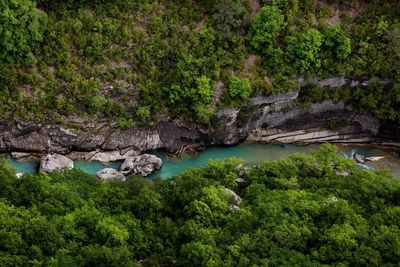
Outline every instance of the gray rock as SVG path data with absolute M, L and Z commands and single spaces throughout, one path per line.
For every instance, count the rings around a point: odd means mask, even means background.
M 231 196 L 232 196 L 236 204 L 236 206 L 240 206 L 241 202 L 241 197 L 238 195 L 233 191 L 227 188 L 225 188 L 225 192 L 229 194 Z
M 22 173 L 18 173 L 20 172 L 16 173 L 16 177 L 17 179 L 21 179 L 24 174 Z
M 386 157 L 380 156 L 376 156 L 374 157 L 366 157 L 365 159 L 366 161 L 370 161 L 375 162 L 383 159 Z
M 121 151 L 107 151 L 94 153 L 90 158 L 90 160 L 97 160 L 102 162 L 106 162 L 122 160 L 126 159 L 127 157 L 137 155 L 137 151 L 132 149 L 133 150 L 129 150 L 124 154 L 122 154 Z
M 240 210 L 240 207 L 237 206 L 232 204 L 230 204 L 229 203 L 228 208 L 231 212 L 236 212 Z
M 17 152 L 11 152 L 11 157 L 15 158 L 13 159 L 18 159 L 27 158 L 31 156 L 31 153 Z
M 354 154 L 354 160 L 358 163 L 364 163 L 365 161 L 365 157 L 363 155 L 359 154 Z
M 62 155 L 56 154 L 49 154 L 41 158 L 40 167 L 40 169 L 46 172 L 51 172 L 55 170 L 58 170 L 66 168 L 73 168 L 74 164 L 72 160 Z
M 235 181 L 239 186 L 240 187 L 244 188 L 245 187 L 246 187 L 250 184 L 248 180 L 241 178 L 237 178 Z
M 105 168 L 101 170 L 97 172 L 96 171 L 96 176 L 102 180 L 114 180 L 112 179 L 124 181 L 125 179 L 124 175 L 120 173 L 116 170 L 112 168 Z
M 300 90 L 298 89 L 287 93 L 283 93 L 268 97 L 258 96 L 256 97 L 252 97 L 249 99 L 247 104 L 252 106 L 255 105 L 262 105 L 275 103 L 288 102 L 294 100 L 298 97 Z
M 334 78 L 330 78 L 319 81 L 318 84 L 321 86 L 327 86 L 333 88 L 341 87 L 345 85 L 346 85 L 347 81 L 346 81 L 345 77 L 332 77 Z
M 146 154 L 145 154 L 137 156 L 131 157 L 126 158 L 120 168 L 120 172 L 124 174 L 125 175 L 131 174 L 135 174 L 143 176 L 147 176 L 151 174 L 153 172 L 160 169 L 162 165 L 162 160 L 154 155 Z
M 349 175 L 350 173 L 348 171 L 344 170 L 345 171 L 336 171 L 336 175 L 339 176 L 345 177 Z

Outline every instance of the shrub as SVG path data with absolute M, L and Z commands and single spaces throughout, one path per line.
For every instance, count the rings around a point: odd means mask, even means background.
M 248 78 L 234 77 L 232 77 L 229 82 L 229 86 L 228 89 L 229 95 L 232 99 L 242 101 L 240 102 L 247 100 L 247 99 L 250 95 L 252 90 L 251 86 L 250 81 Z
M 285 23 L 284 16 L 278 8 L 274 6 L 265 6 L 260 9 L 255 18 L 253 23 L 250 28 L 249 33 L 247 37 L 250 45 L 256 51 L 264 53 L 266 48 L 275 44 L 276 39 L 279 35 L 280 31 L 285 27 Z
M 330 28 L 329 29 L 325 36 L 325 45 L 329 48 L 327 49 L 332 49 L 335 51 L 335 55 L 337 59 L 343 60 L 347 58 L 351 52 L 351 42 L 350 38 L 346 36 L 346 35 L 343 31 L 339 26 L 335 26 Z
M 14 63 L 17 62 L 26 65 L 31 65 L 35 60 L 33 53 L 36 44 L 42 41 L 46 18 L 46 14 L 43 12 L 38 10 L 32 2 L 28 0 L 0 0 L 0 65 L 2 61 L 10 63 Z

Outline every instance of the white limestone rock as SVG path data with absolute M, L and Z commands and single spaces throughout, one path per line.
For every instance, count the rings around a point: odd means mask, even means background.
M 62 155 L 56 154 L 47 154 L 47 155 L 41 158 L 40 167 L 40 169 L 46 172 L 51 172 L 56 170 L 60 170 L 66 168 L 73 168 L 74 166 L 74 162 L 70 159 Z
M 101 170 L 97 172 L 96 171 L 96 176 L 102 180 L 119 180 L 124 181 L 125 179 L 124 175 L 112 168 L 105 168 Z
M 142 154 L 144 155 L 140 155 L 126 158 L 120 168 L 120 172 L 125 175 L 134 174 L 135 174 L 143 176 L 147 176 L 154 172 L 155 171 L 160 169 L 162 165 L 162 160 L 156 156 L 155 155 L 147 154 Z

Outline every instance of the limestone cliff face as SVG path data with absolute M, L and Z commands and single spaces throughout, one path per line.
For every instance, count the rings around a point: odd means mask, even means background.
M 59 125 L 51 124 L 18 123 L 14 125 L 0 124 L 0 152 L 24 152 L 13 154 L 22 156 L 33 155 L 39 156 L 45 153 L 53 152 L 67 155 L 72 158 L 77 159 L 109 161 L 123 159 L 146 151 L 159 149 L 178 154 L 187 149 L 200 149 L 213 145 L 233 145 L 245 140 L 263 142 L 290 143 L 318 143 L 322 142 L 347 143 L 365 143 L 381 145 L 400 149 L 400 125 L 380 120 L 353 112 L 341 102 L 335 103 L 328 101 L 311 105 L 304 108 L 299 107 L 296 102 L 300 90 L 269 97 L 256 97 L 249 99 L 248 103 L 240 109 L 227 109 L 219 110 L 215 115 L 213 127 L 206 129 L 193 125 L 189 126 L 175 121 L 168 121 L 162 122 L 152 129 L 146 128 L 133 127 L 122 131 L 116 130 L 115 126 L 102 122 L 92 123 L 72 120 L 68 123 L 77 127 L 68 129 Z M 311 81 L 336 86 L 342 86 L 343 82 L 350 83 L 355 82 L 338 78 L 333 80 Z

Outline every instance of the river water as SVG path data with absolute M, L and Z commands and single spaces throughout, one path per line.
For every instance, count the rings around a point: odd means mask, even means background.
M 294 153 L 306 153 L 311 151 L 317 149 L 317 145 L 302 146 L 298 145 L 253 144 L 242 144 L 237 146 L 225 147 L 215 147 L 209 148 L 200 153 L 195 155 L 183 154 L 181 158 L 175 159 L 170 158 L 164 153 L 158 152 L 154 153 L 163 160 L 163 166 L 160 171 L 153 173 L 149 178 L 154 178 L 159 177 L 163 179 L 169 178 L 184 171 L 189 168 L 195 168 L 203 166 L 207 164 L 208 160 L 221 159 L 232 157 L 240 158 L 244 160 L 246 165 L 258 164 L 266 160 L 281 159 L 286 157 Z M 338 150 L 340 154 L 349 156 L 355 152 L 368 156 L 385 156 L 383 160 L 376 162 L 369 162 L 364 165 L 358 167 L 373 168 L 385 168 L 390 170 L 395 178 L 400 176 L 400 158 L 393 151 L 375 148 L 365 147 L 339 146 Z M 105 167 L 109 167 L 118 169 L 121 164 L 121 161 L 105 163 L 97 161 L 92 161 L 88 162 L 82 161 L 75 161 L 75 167 L 89 173 L 93 174 Z M 16 172 L 27 173 L 33 173 L 37 171 L 38 165 L 38 161 L 30 160 L 17 160 L 6 157 L 6 162 L 14 167 Z

